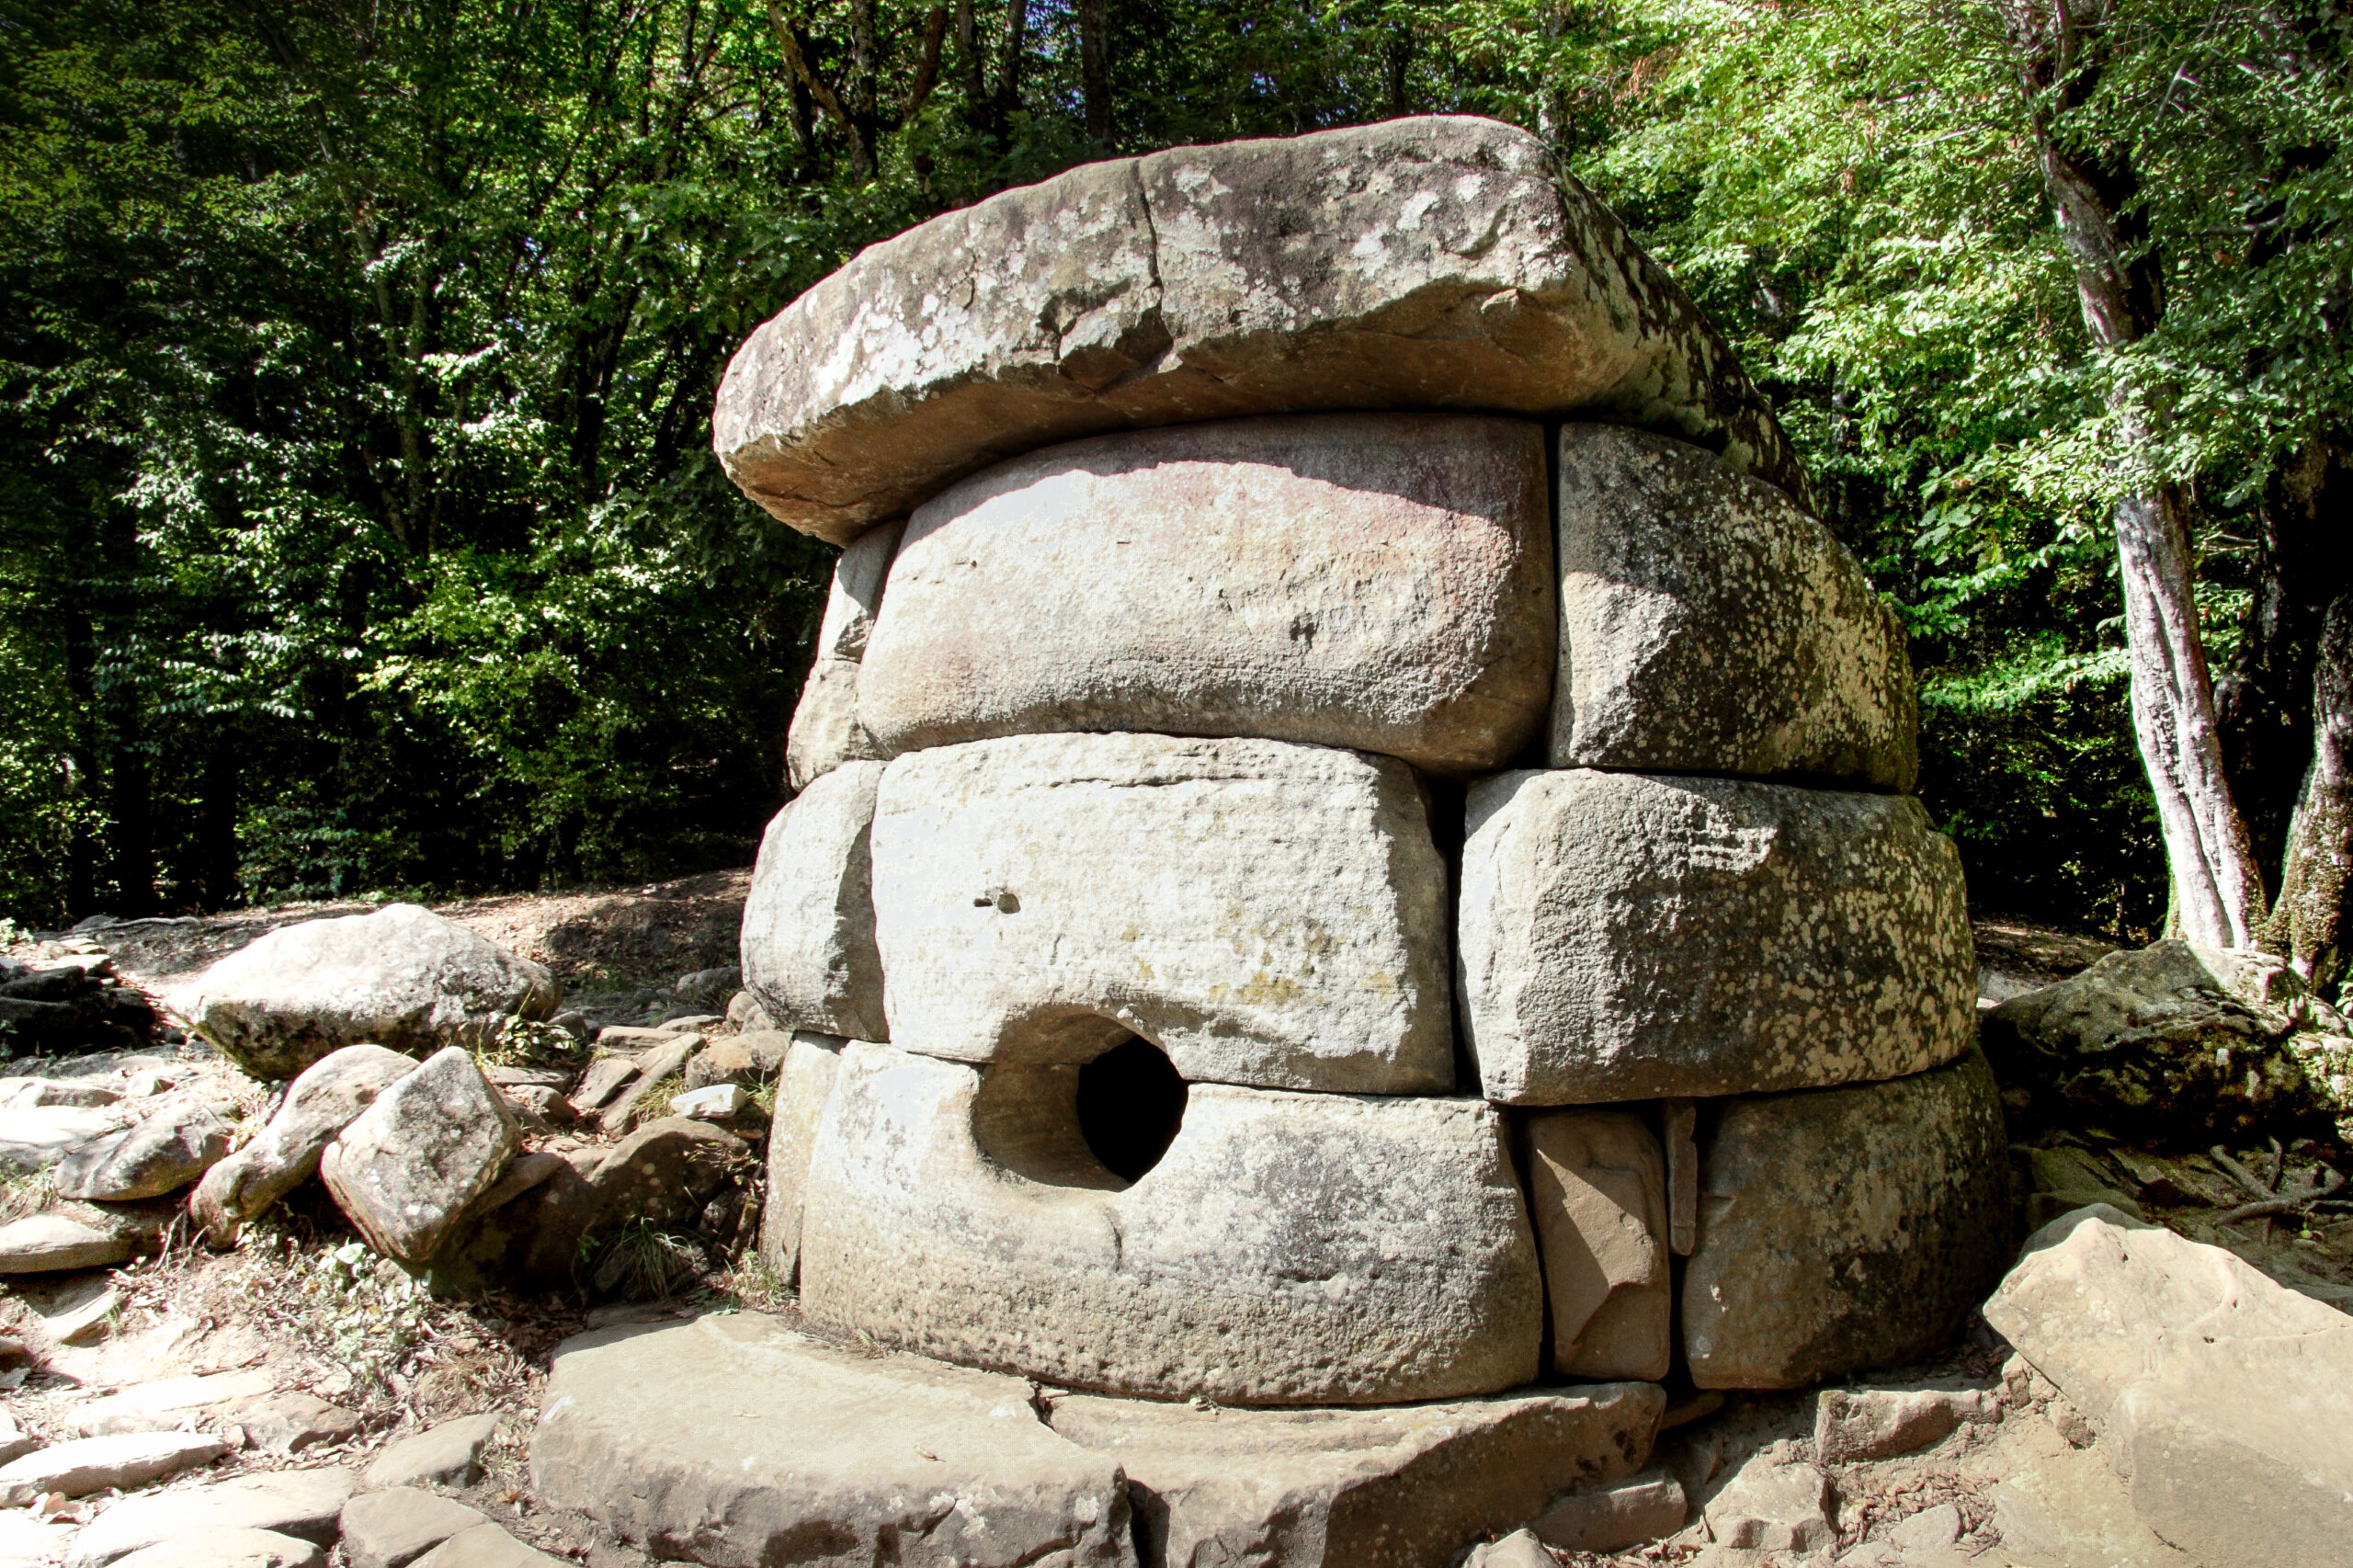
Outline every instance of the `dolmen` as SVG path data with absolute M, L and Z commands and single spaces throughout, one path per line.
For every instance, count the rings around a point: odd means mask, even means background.
M 1959 858 L 1915 800 L 1915 689 L 1900 626 L 1811 505 L 1806 477 L 1768 407 L 1681 290 L 1529 133 L 1449 116 L 1096 164 L 946 215 L 867 250 L 754 333 L 721 385 L 713 433 L 726 472 L 772 517 L 843 547 L 787 755 L 795 797 L 767 829 L 741 935 L 744 983 L 795 1040 L 777 1086 L 762 1253 L 798 1293 L 805 1331 L 740 1319 L 589 1334 L 559 1354 L 534 1461 L 540 1489 L 668 1555 L 732 1562 L 1443 1563 L 1567 1493 L 1620 1484 L 1645 1466 L 1670 1379 L 1702 1389 L 1788 1389 L 1916 1358 L 1947 1344 L 2006 1261 L 2006 1143 L 1993 1076 L 1973 1047 L 1974 970 Z

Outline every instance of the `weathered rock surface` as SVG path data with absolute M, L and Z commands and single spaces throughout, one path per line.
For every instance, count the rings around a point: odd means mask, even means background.
M 891 763 L 877 797 L 873 834 L 875 915 L 895 1044 L 962 1061 L 1084 1062 L 1136 1034 L 1161 1047 L 1186 1079 L 1357 1093 L 1443 1092 L 1452 1082 L 1444 928 L 1447 874 L 1432 843 L 1421 788 L 1405 764 L 1364 754 L 1259 740 L 1070 734 L 1013 737 L 912 754 Z
M 688 1065 L 685 1074 L 685 1085 L 689 1090 L 721 1083 L 733 1083 L 748 1089 L 757 1089 L 776 1078 L 785 1063 L 794 1034 L 790 1031 L 760 1028 L 712 1040 Z
M 54 1204 L 39 1213 L 0 1226 L 0 1275 L 47 1272 L 112 1266 L 156 1251 L 176 1205 L 160 1203 L 106 1205 L 70 1201 Z
M 1554 690 L 1549 757 L 1552 766 L 1790 778 L 1907 793 L 1917 777 L 1916 699 L 1903 631 L 1845 546 L 1784 493 L 1686 442 L 1607 426 L 1567 425 L 1558 439 L 1560 614 L 1559 681 Z
M 351 1494 L 354 1473 L 340 1467 L 272 1471 L 218 1482 L 200 1489 L 170 1491 L 120 1500 L 74 1538 L 66 1557 L 66 1568 L 97 1568 L 142 1549 L 168 1540 L 202 1538 L 219 1531 L 247 1528 L 271 1531 L 324 1546 L 335 1541 L 340 1511 Z
M 779 1027 L 886 1040 L 882 960 L 877 949 L 870 834 L 884 765 L 879 762 L 845 762 L 813 781 L 770 823 L 758 853 L 742 924 L 741 965 L 745 985 Z
M 879 612 L 888 573 L 904 525 L 893 522 L 870 529 L 847 545 L 835 563 L 811 668 L 791 720 L 786 755 L 788 778 L 796 793 L 844 762 L 881 759 L 888 756 L 861 723 L 858 709 L 861 663 Z
M 2201 1561 L 2159 1539 L 2134 1512 L 2125 1487 L 2097 1450 L 2063 1449 L 2003 1477 L 1988 1493 L 2004 1554 L 2028 1568 L 2205 1568 Z
M 128 1490 L 211 1460 L 224 1451 L 225 1444 L 217 1437 L 189 1433 L 151 1430 L 68 1440 L 28 1453 L 0 1467 L 0 1506 L 22 1506 L 51 1492 L 74 1498 L 111 1488 Z
M 1557 1492 L 1626 1476 L 1646 1461 L 1665 1397 L 1654 1385 L 1609 1383 L 1582 1389 L 1390 1408 L 1297 1411 L 1236 1410 L 1087 1396 L 1056 1398 L 1047 1419 L 1055 1431 L 1117 1461 L 1128 1476 L 1147 1562 L 1184 1568 L 1260 1562 L 1296 1568 L 1445 1568 L 1468 1543 L 1528 1520 Z
M 1664 1538 L 1682 1528 L 1689 1512 L 1688 1497 L 1679 1480 L 1664 1470 L 1651 1470 L 1619 1482 L 1572 1492 L 1554 1499 L 1529 1527 L 1543 1543 L 1562 1550 L 1594 1552 L 1612 1551 Z
M 725 1129 L 687 1117 L 666 1117 L 646 1124 L 617 1145 L 587 1179 L 595 1203 L 591 1229 L 642 1218 L 658 1226 L 677 1226 L 688 1221 L 733 1172 L 749 1165 L 753 1154 L 748 1145 Z
M 1115 435 L 1054 448 L 985 470 L 916 510 L 891 569 L 889 596 L 860 666 L 858 717 L 884 755 L 1004 735 L 1073 731 L 1253 736 L 1386 753 L 1442 774 L 1502 767 L 1540 731 L 1552 687 L 1555 623 L 1542 427 L 1528 421 L 1427 415 L 1349 415 L 1225 422 Z
M 120 1127 L 122 1117 L 103 1108 L 40 1105 L 0 1111 L 0 1169 L 28 1172 L 50 1167 L 81 1146 L 109 1134 Z
M 1753 1551 L 1812 1552 L 1834 1544 L 1836 1506 L 1824 1472 L 1790 1451 L 1788 1444 L 1773 1444 L 1753 1456 L 1704 1504 L 1702 1511 L 1715 1542 L 1730 1548 Z
M 2293 971 L 2272 956 L 2166 941 L 2109 954 L 2073 978 L 2005 1001 L 1983 1022 L 1983 1041 L 2006 1088 L 2030 1096 L 2030 1117 L 2068 1125 L 2096 1124 L 2117 1133 L 2207 1146 L 2223 1132 L 2327 1133 L 2337 1118 L 2353 1123 L 2353 1040 L 2343 1015 L 2307 991 Z
M 1523 1123 L 1530 1205 L 1551 1311 L 1554 1369 L 1574 1378 L 1658 1380 L 1665 1377 L 1671 1361 L 1673 1298 L 1669 1273 L 1665 1164 L 1657 1140 L 1640 1117 L 1628 1111 L 1555 1110 L 1528 1115 Z
M 233 1528 L 203 1532 L 200 1536 L 160 1542 L 117 1560 L 125 1568 L 323 1568 L 326 1555 L 317 1544 L 273 1531 Z
M 463 1488 L 480 1479 L 482 1453 L 495 1434 L 500 1417 L 495 1412 L 461 1417 L 400 1438 L 387 1445 L 363 1473 L 361 1486 L 364 1492 L 432 1484 Z
M 1460 903 L 1459 986 L 1462 1024 L 1489 1099 L 1528 1105 L 1747 1093 L 1903 1076 L 1951 1061 L 1972 1044 L 1974 968 L 1958 854 L 1915 800 L 1712 778 L 1572 770 L 1509 772 L 1471 789 Z
M 275 1113 L 253 1141 L 208 1169 L 190 1200 L 191 1215 L 214 1237 L 224 1244 L 234 1240 L 237 1228 L 313 1175 L 325 1144 L 372 1104 L 382 1089 L 417 1069 L 416 1060 L 377 1045 L 360 1044 L 332 1051 L 301 1072 L 291 1083 Z
M 495 1524 L 483 1523 L 457 1534 L 416 1561 L 423 1568 L 572 1568 L 567 1562 L 529 1547 Z
M 413 904 L 393 904 L 371 914 L 313 921 L 278 928 L 215 963 L 169 997 L 170 1006 L 233 1062 L 257 1078 L 290 1079 L 335 1049 L 368 1042 L 419 1054 L 445 1046 L 480 1046 L 506 1017 L 545 1018 L 556 1008 L 561 990 L 544 967 L 508 952 L 463 926 Z
M 400 1487 L 357 1495 L 344 1506 L 340 1518 L 341 1542 L 349 1568 L 401 1568 L 457 1534 L 486 1522 L 483 1515 L 451 1499 L 415 1487 Z
M 1998 1413 L 1987 1393 L 1975 1390 L 1864 1388 L 1824 1390 L 1817 1398 L 1814 1437 L 1815 1458 L 1825 1466 L 1867 1461 L 1910 1453 L 1940 1440 L 1966 1423 L 1992 1418 Z
M 1891 1082 L 1733 1100 L 1722 1107 L 1702 1154 L 1699 1238 L 1683 1277 L 1682 1336 L 1693 1380 L 1700 1388 L 1787 1388 L 1917 1359 L 1946 1343 L 1999 1276 L 2009 1239 L 2006 1145 L 1996 1087 L 1983 1056 L 1974 1052 L 1952 1065 Z
M 779 1076 L 767 1153 L 767 1187 L 761 1220 L 759 1252 L 780 1285 L 791 1285 L 798 1278 L 801 1227 L 808 1175 L 822 1117 L 835 1079 L 845 1041 L 838 1038 L 799 1031 L 793 1035 Z
M 1074 1109 L 1074 1074 L 1065 1068 L 973 1067 L 855 1041 L 847 1046 L 819 1132 L 802 1220 L 801 1307 L 811 1321 L 975 1365 L 1022 1372 L 1065 1386 L 1250 1404 L 1392 1403 L 1489 1392 L 1526 1381 L 1536 1372 L 1541 1307 L 1535 1251 L 1497 1111 L 1470 1100 L 1298 1094 L 1195 1084 L 1166 1153 L 1133 1186 L 1125 1186 L 1089 1152 Z
M 454 1047 L 438 1053 L 415 1071 L 392 1083 L 326 1147 L 321 1157 L 321 1175 L 339 1207 L 374 1249 L 398 1260 L 418 1262 L 429 1257 L 467 1208 L 496 1180 L 519 1143 L 519 1130 L 508 1108 L 465 1050 Z
M 274 1376 L 265 1369 L 251 1369 L 217 1373 L 165 1378 L 140 1384 L 65 1410 L 58 1421 L 61 1427 L 83 1437 L 153 1432 L 174 1428 L 187 1417 L 219 1409 L 233 1402 L 268 1394 L 274 1390 Z
M 598 1113 L 598 1128 L 608 1136 L 622 1136 L 648 1116 L 657 1097 L 681 1088 L 683 1069 L 702 1042 L 700 1035 L 685 1034 L 642 1051 L 636 1057 L 637 1073 Z
M 117 1202 L 159 1197 L 192 1184 L 227 1153 L 233 1131 L 233 1105 L 191 1102 L 153 1114 L 127 1129 L 79 1147 L 60 1162 L 51 1179 L 56 1192 L 69 1198 Z
M 2342 1561 L 2353 1536 L 2353 1318 L 2270 1280 L 2232 1254 L 2095 1207 L 2040 1230 L 1984 1308 L 1987 1320 L 2092 1423 L 2139 1516 L 2157 1536 L 2213 1568 Z
M 1188 148 L 1085 166 L 941 217 L 863 252 L 752 335 L 727 368 L 713 416 L 714 447 L 738 487 L 787 524 L 842 543 L 992 461 L 1062 440 L 1121 429 L 1241 415 L 1337 409 L 1463 409 L 1540 417 L 1602 416 L 1681 434 L 1804 498 L 1805 479 L 1790 446 L 1726 348 L 1675 284 L 1529 131 L 1471 117 L 1425 117 L 1301 137 Z
M 228 1418 L 243 1429 L 252 1443 L 271 1454 L 289 1455 L 347 1441 L 359 1434 L 364 1425 L 357 1414 L 297 1390 L 237 1402 L 225 1412 Z
M 541 1504 L 584 1511 L 659 1558 L 688 1556 L 718 1564 L 899 1562 L 908 1568 L 1011 1568 L 1036 1562 L 1079 1568 L 1133 1568 L 1127 1496 L 1117 1460 L 1059 1437 L 1037 1419 L 1024 1381 L 907 1357 L 854 1355 L 792 1333 L 772 1320 L 745 1312 L 663 1328 L 622 1327 L 577 1335 L 556 1349 L 530 1460 L 534 1489 Z

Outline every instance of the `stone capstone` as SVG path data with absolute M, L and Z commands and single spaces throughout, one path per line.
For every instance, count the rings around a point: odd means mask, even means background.
M 731 479 L 785 523 L 842 544 L 991 462 L 1061 441 L 1117 430 L 1253 415 L 1373 409 L 1463 409 L 1548 419 L 1594 415 L 1679 434 L 1806 499 L 1803 471 L 1767 405 L 1681 290 L 1529 131 L 1471 117 L 1418 117 L 1288 139 L 1227 142 L 1088 165 L 943 216 L 864 251 L 755 332 L 727 367 L 713 412 L 713 444 Z
M 163 1196 L 193 1183 L 227 1153 L 233 1131 L 233 1105 L 190 1102 L 155 1113 L 129 1128 L 79 1147 L 59 1163 L 51 1178 L 55 1190 L 63 1197 L 120 1202 Z
M 836 1075 L 845 1041 L 835 1037 L 796 1031 L 779 1075 L 767 1151 L 767 1183 L 759 1243 L 760 1254 L 780 1286 L 790 1286 L 798 1278 L 805 1192 L 819 1126 Z
M 1505 764 L 1540 731 L 1552 687 L 1554 615 L 1542 427 L 1525 421 L 1427 415 L 1347 415 L 1213 423 L 1109 436 L 1050 449 L 984 471 L 915 510 L 890 570 L 888 597 L 858 669 L 858 719 L 884 755 L 1004 735 L 1074 731 L 1261 737 L 1390 754 L 1439 774 L 1487 771 Z
M 1951 1065 L 1886 1083 L 1728 1100 L 1703 1148 L 1698 1244 L 1683 1274 L 1681 1331 L 1693 1381 L 1701 1388 L 1781 1389 L 1916 1360 L 1947 1343 L 2000 1274 L 2009 1235 L 2006 1142 L 1995 1083 L 1983 1056 L 1975 1051 Z
M 452 1046 L 386 1087 L 321 1153 L 321 1175 L 338 1206 L 374 1249 L 397 1260 L 418 1263 L 429 1257 L 472 1202 L 494 1183 L 519 1144 L 519 1130 L 511 1112 L 466 1051 Z
M 1055 1398 L 1047 1419 L 1056 1432 L 1116 1461 L 1128 1477 L 1146 1563 L 1185 1568 L 1261 1562 L 1293 1568 L 1446 1568 L 1469 1543 L 1529 1518 L 1561 1490 L 1614 1481 L 1645 1463 L 1665 1398 L 1654 1384 L 1606 1383 L 1583 1388 L 1388 1408 L 1283 1411 L 1232 1409 L 1078 1395 Z
M 1527 1114 L 1522 1123 L 1531 1214 L 1542 1262 L 1551 1314 L 1554 1369 L 1575 1379 L 1664 1379 L 1671 1361 L 1673 1298 L 1669 1274 L 1665 1168 L 1660 1144 L 1640 1116 L 1625 1111 L 1569 1109 Z
M 2099 1432 L 2099 1449 L 2127 1485 L 2132 1510 L 2155 1535 L 2211 1568 L 2265 1568 L 2275 1563 L 2343 1562 L 2353 1536 L 2353 1317 L 2275 1283 L 2234 1255 L 2096 1206 L 2054 1221 L 2029 1239 L 2018 1262 L 1984 1306 L 1985 1317 Z
M 416 1060 L 377 1045 L 358 1044 L 331 1051 L 296 1076 L 267 1122 L 253 1141 L 208 1169 L 190 1200 L 191 1214 L 215 1238 L 224 1244 L 234 1240 L 238 1227 L 315 1174 L 321 1153 L 333 1138 L 371 1105 L 381 1090 L 417 1069 Z
M 821 1123 L 801 1221 L 801 1306 L 811 1322 L 946 1358 L 1074 1387 L 1243 1404 L 1381 1403 L 1486 1393 L 1524 1382 L 1536 1373 L 1541 1310 L 1536 1255 L 1498 1111 L 1477 1101 L 1290 1093 L 1193 1084 L 1166 1153 L 1131 1187 L 1090 1153 L 1074 1110 L 1074 1073 L 1062 1066 L 976 1068 L 873 1044 L 849 1043 Z
M 1038 1418 L 1027 1382 L 906 1356 L 858 1354 L 822 1344 L 755 1313 L 737 1313 L 665 1327 L 628 1326 L 582 1334 L 556 1348 L 530 1458 L 534 1494 L 543 1506 L 581 1510 L 653 1555 L 739 1568 L 785 1562 L 843 1568 L 889 1562 L 909 1568 L 1135 1568 L 1125 1483 L 1117 1460 L 1060 1437 Z
M 817 778 L 771 821 L 763 837 L 743 916 L 740 961 L 746 986 L 780 1027 L 886 1040 L 882 960 L 878 953 L 870 835 L 883 764 L 848 761 Z
M 915 753 L 891 763 L 876 798 L 873 833 L 874 906 L 894 1044 L 955 1060 L 1084 1062 L 1134 1034 L 1157 1044 L 1186 1079 L 1354 1093 L 1444 1092 L 1452 1083 L 1444 928 L 1447 874 L 1431 840 L 1422 787 L 1405 764 L 1364 754 L 1254 739 L 1191 740 L 1141 734 L 1017 736 Z
M 904 525 L 893 523 L 871 528 L 846 546 L 836 562 L 809 674 L 790 722 L 786 754 L 788 778 L 796 793 L 845 762 L 882 759 L 889 755 L 865 728 L 858 714 L 860 666 L 879 611 L 888 573 Z
M 1568 425 L 1558 436 L 1560 642 L 1549 754 L 1552 767 L 1783 777 L 1907 793 L 1917 776 L 1916 698 L 1903 631 L 1849 551 L 1783 492 L 1685 442 L 1608 426 Z
M 545 968 L 504 949 L 463 926 L 414 904 L 391 904 L 372 914 L 324 919 L 279 927 L 215 963 L 169 997 L 169 1006 L 235 1064 L 260 1079 L 290 1079 L 339 1047 L 368 1042 L 418 1054 L 445 1047 L 476 1047 L 488 1041 L 506 1018 L 543 1019 L 554 1011 L 561 990 Z
M 1975 971 L 1958 853 L 1915 800 L 1715 778 L 1571 770 L 1510 772 L 1471 788 L 1460 904 L 1458 974 L 1461 1021 L 1488 1099 L 1517 1105 L 1571 1104 L 1662 1096 L 1720 1096 L 1897 1077 L 1949 1062 L 1972 1046 Z

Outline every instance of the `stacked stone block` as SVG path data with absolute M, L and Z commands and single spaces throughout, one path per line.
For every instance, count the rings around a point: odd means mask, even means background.
M 1484 1396 L 1545 1378 L 1784 1388 L 1917 1357 L 1949 1336 L 1999 1267 L 2003 1139 L 1991 1074 L 1972 1051 L 1973 971 L 1958 858 L 1915 801 L 1915 694 L 1901 632 L 1851 557 L 1804 507 L 1804 482 L 1769 414 L 1672 283 L 1519 131 L 1443 119 L 1093 165 L 877 245 L 759 331 L 730 369 L 714 428 L 731 474 L 778 517 L 846 545 L 788 752 L 798 795 L 767 831 L 745 917 L 745 981 L 797 1040 L 779 1090 L 764 1247 L 815 1325 L 1059 1387 L 1233 1405 L 1363 1405 Z

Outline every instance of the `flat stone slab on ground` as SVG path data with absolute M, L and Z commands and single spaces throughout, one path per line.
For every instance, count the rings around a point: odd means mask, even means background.
M 81 1436 L 157 1430 L 176 1426 L 184 1417 L 273 1392 L 275 1377 L 266 1369 L 256 1369 L 210 1374 L 177 1376 L 147 1382 L 64 1410 L 58 1424 Z
M 122 1114 L 111 1110 L 64 1106 L 48 1106 L 0 1111 L 0 1167 L 28 1172 L 52 1166 L 76 1148 L 114 1132 L 122 1123 Z
M 155 1250 L 176 1206 L 147 1204 L 103 1205 L 67 1200 L 0 1227 L 0 1275 L 39 1273 L 109 1267 Z
M 345 1441 L 359 1434 L 363 1424 L 358 1415 L 305 1392 L 290 1391 L 240 1402 L 225 1410 L 223 1417 L 243 1428 L 250 1440 L 267 1451 L 285 1455 Z
M 403 1486 L 359 1494 L 346 1505 L 340 1518 L 341 1542 L 349 1568 L 401 1568 L 456 1535 L 486 1522 L 483 1514 L 451 1499 L 414 1487 Z
M 67 1568 L 97 1568 L 156 1543 L 234 1528 L 267 1529 L 327 1547 L 336 1540 L 341 1510 L 351 1495 L 355 1472 L 339 1467 L 248 1474 L 206 1486 L 131 1497 L 117 1503 L 74 1537 L 66 1558 Z
M 35 1450 L 0 1467 L 0 1506 L 23 1506 L 51 1492 L 74 1497 L 108 1489 L 129 1490 L 215 1460 L 227 1446 L 218 1437 L 189 1433 L 149 1430 L 74 1439 Z
M 233 1105 L 194 1102 L 158 1111 L 128 1128 L 80 1146 L 60 1161 L 51 1176 L 55 1189 L 62 1197 L 108 1201 L 123 1201 L 161 1197 L 194 1183 L 227 1153 L 233 1132 Z
M 460 1532 L 415 1561 L 425 1568 L 574 1568 L 571 1563 L 526 1545 L 497 1525 L 485 1522 Z
M 902 1355 L 865 1356 L 827 1346 L 754 1313 L 733 1313 L 669 1327 L 619 1327 L 578 1335 L 556 1348 L 530 1461 L 534 1490 L 542 1504 L 583 1511 L 654 1555 L 744 1567 L 774 1562 L 896 1562 L 906 1568 L 1010 1568 L 1046 1562 L 1079 1568 L 1134 1568 L 1128 1501 L 1116 1459 L 1068 1442 L 1037 1418 L 1027 1382 Z
M 465 1487 L 480 1478 L 482 1453 L 494 1435 L 502 1416 L 494 1411 L 446 1422 L 391 1442 L 366 1469 L 361 1484 L 366 1491 L 431 1484 Z
M 319 1544 L 278 1532 L 250 1528 L 232 1528 L 205 1530 L 150 1546 L 116 1560 L 122 1568 L 322 1568 L 327 1556 Z
M 1612 1551 L 1662 1539 L 1683 1528 L 1689 1513 L 1688 1500 L 1679 1479 L 1664 1470 L 1655 1468 L 1614 1483 L 1594 1485 L 1555 1498 L 1529 1528 L 1545 1544 L 1563 1550 L 1599 1552 Z
M 1266 1562 L 1290 1568 L 1445 1568 L 1469 1544 L 1527 1521 L 1562 1490 L 1615 1481 L 1644 1464 L 1665 1399 L 1653 1383 L 1604 1383 L 1555 1392 L 1359 1410 L 1242 1411 L 1075 1394 L 1055 1398 L 1047 1419 L 1056 1432 L 1117 1460 L 1131 1483 L 1147 1562 L 1181 1566 Z

